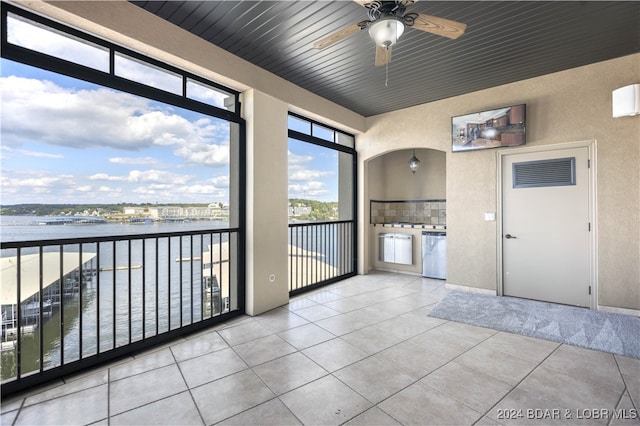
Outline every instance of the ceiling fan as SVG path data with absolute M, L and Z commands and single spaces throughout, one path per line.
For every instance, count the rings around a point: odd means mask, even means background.
M 418 0 L 407 0 L 385 1 L 353 0 L 368 9 L 368 19 L 346 27 L 330 35 L 315 42 L 313 47 L 317 49 L 323 49 L 361 30 L 368 29 L 370 37 L 376 44 L 375 66 L 382 66 L 388 64 L 391 58 L 392 47 L 404 32 L 406 26 L 422 31 L 453 39 L 460 37 L 466 29 L 466 24 L 420 13 L 405 13 L 407 7 Z

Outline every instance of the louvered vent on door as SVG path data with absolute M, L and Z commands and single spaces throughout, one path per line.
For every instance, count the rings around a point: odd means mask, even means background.
M 512 173 L 513 175 L 513 188 L 523 188 L 576 185 L 575 168 L 575 157 L 569 158 L 564 158 L 513 163 Z

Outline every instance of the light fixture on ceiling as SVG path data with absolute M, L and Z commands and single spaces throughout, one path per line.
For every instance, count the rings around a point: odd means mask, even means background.
M 416 172 L 419 166 L 420 160 L 416 157 L 415 152 L 415 148 L 413 151 L 413 155 L 409 161 L 409 166 L 413 174 Z
M 395 44 L 404 32 L 405 26 L 401 20 L 394 16 L 390 16 L 375 21 L 369 25 L 369 34 L 373 41 L 378 45 L 387 48 Z

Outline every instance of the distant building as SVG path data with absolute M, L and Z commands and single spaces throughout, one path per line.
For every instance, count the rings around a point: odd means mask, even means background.
M 307 206 L 299 205 L 301 206 L 289 206 L 288 209 L 288 216 L 296 216 L 307 215 L 311 214 L 312 208 Z
M 210 218 L 228 216 L 229 206 L 224 203 L 213 203 L 205 207 L 193 207 L 165 206 L 143 207 L 125 207 L 123 211 L 125 215 L 138 216 L 143 216 L 155 219 L 174 218 Z

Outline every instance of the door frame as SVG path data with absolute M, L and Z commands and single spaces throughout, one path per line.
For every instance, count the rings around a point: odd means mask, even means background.
M 597 179 L 597 165 L 596 161 L 597 155 L 597 140 L 579 141 L 529 147 L 500 149 L 496 152 L 497 168 L 497 182 L 496 186 L 497 192 L 496 238 L 497 256 L 497 296 L 504 296 L 503 242 L 503 158 L 510 155 L 549 152 L 559 150 L 577 148 L 587 148 L 590 161 L 588 172 L 589 215 L 591 226 L 591 233 L 589 241 L 590 284 L 591 288 L 589 309 L 597 309 L 598 305 L 597 242 L 598 227 L 597 222 Z

